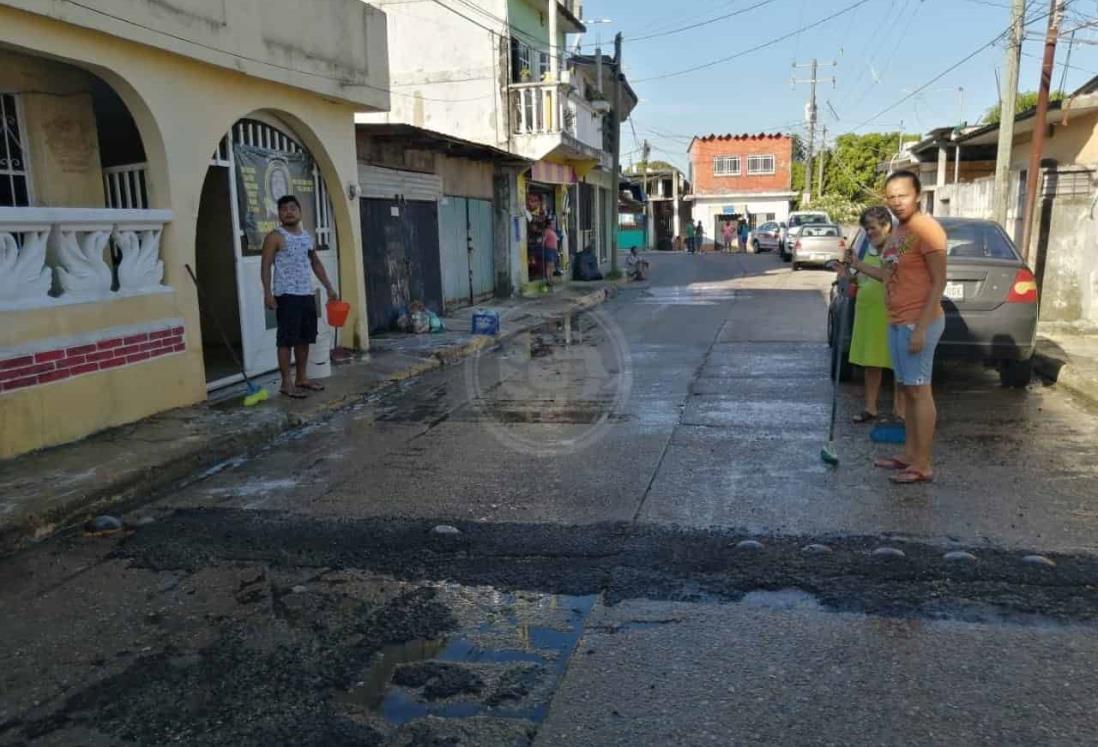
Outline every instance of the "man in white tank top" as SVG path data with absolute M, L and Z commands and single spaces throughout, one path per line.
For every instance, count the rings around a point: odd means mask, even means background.
M 261 274 L 266 306 L 276 312 L 277 328 L 276 345 L 281 378 L 280 392 L 285 396 L 297 399 L 306 397 L 308 391 L 321 391 L 323 386 L 308 379 L 306 373 L 309 346 L 316 341 L 318 316 L 312 282 L 313 272 L 325 287 L 329 301 L 338 297 L 316 253 L 313 238 L 301 225 L 301 207 L 294 195 L 284 195 L 277 203 L 281 225 L 265 237 L 262 249 Z M 291 378 L 291 351 L 295 362 L 296 378 Z

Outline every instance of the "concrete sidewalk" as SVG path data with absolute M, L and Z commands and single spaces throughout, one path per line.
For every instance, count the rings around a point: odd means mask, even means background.
M 499 337 L 470 335 L 473 309 L 463 309 L 444 319 L 448 331 L 431 335 L 385 334 L 372 337 L 370 353 L 359 354 L 347 364 L 335 366 L 324 390 L 299 401 L 279 396 L 277 373 L 255 379 L 272 394 L 268 401 L 250 409 L 242 407 L 243 385 L 225 390 L 201 404 L 169 411 L 128 425 L 103 431 L 80 441 L 26 454 L 0 463 L 0 555 L 99 513 L 120 513 L 144 503 L 169 486 L 263 447 L 278 435 L 317 420 L 381 388 L 461 360 L 508 337 L 527 331 L 561 316 L 596 306 L 617 292 L 620 282 L 570 283 L 541 298 L 509 300 L 484 304 L 501 312 L 502 328 Z
M 1038 331 L 1037 349 L 1034 358 L 1036 372 L 1043 378 L 1093 403 L 1098 405 L 1098 330 L 1063 325 L 1041 324 Z

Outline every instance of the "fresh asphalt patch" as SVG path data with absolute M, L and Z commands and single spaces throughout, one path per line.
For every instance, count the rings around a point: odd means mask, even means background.
M 732 531 L 702 531 L 620 523 L 574 526 L 456 522 L 457 534 L 432 533 L 433 522 L 420 520 L 312 518 L 290 513 L 201 508 L 178 511 L 120 543 L 115 555 L 142 569 L 192 571 L 219 564 L 260 563 L 274 567 L 363 569 L 411 582 L 446 581 L 465 585 L 572 595 L 601 594 L 607 603 L 637 598 L 683 601 L 737 601 L 751 591 L 795 589 L 814 595 L 826 609 L 874 615 L 982 620 L 1035 620 L 1092 624 L 1098 617 L 1098 558 L 1088 555 L 1040 554 L 989 548 L 958 548 L 910 539 L 861 536 L 814 537 L 749 535 Z

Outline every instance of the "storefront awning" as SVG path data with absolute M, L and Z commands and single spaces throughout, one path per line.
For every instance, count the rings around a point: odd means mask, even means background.
M 531 180 L 544 183 L 569 185 L 577 183 L 578 179 L 575 170 L 572 166 L 545 161 L 538 161 L 532 165 Z

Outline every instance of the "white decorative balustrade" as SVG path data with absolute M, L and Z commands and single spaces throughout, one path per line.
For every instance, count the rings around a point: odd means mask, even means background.
M 164 268 L 159 256 L 160 240 L 164 225 L 173 219 L 170 210 L 54 208 L 0 208 L 0 310 L 33 308 L 63 303 L 97 302 L 124 296 L 163 292 L 171 289 L 162 284 Z
M 545 82 L 543 83 L 517 83 L 510 86 L 511 103 L 514 116 L 513 129 L 516 134 L 531 135 L 558 133 L 563 130 L 564 110 L 562 103 L 566 96 L 567 86 L 559 82 Z
M 106 204 L 112 209 L 146 209 L 148 203 L 147 170 L 147 163 L 137 163 L 125 165 L 103 168 L 104 189 Z

